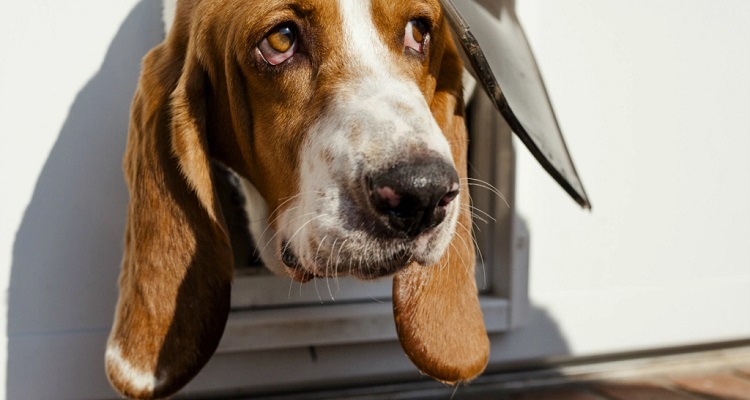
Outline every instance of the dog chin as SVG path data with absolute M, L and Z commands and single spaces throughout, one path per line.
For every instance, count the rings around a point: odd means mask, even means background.
M 281 249 L 282 261 L 286 267 L 288 273 L 294 280 L 304 283 L 316 278 L 339 277 L 350 276 L 362 280 L 374 280 L 392 275 L 414 263 L 427 266 L 436 264 L 440 259 L 445 249 L 434 249 L 435 232 L 429 232 L 409 242 L 396 245 L 379 243 L 364 247 L 369 249 L 376 248 L 381 249 L 380 254 L 370 259 L 364 259 L 360 253 L 356 256 L 351 255 L 363 252 L 349 249 L 344 253 L 334 249 L 329 257 L 319 257 L 314 261 L 298 257 L 295 252 L 288 243 L 281 243 Z
M 367 267 L 345 263 L 341 263 L 336 270 L 330 270 L 326 271 L 326 264 L 330 264 L 330 261 L 323 261 L 323 266 L 315 265 L 311 267 L 302 262 L 286 266 L 291 277 L 298 282 L 304 283 L 316 278 L 326 278 L 331 277 L 335 278 L 342 277 L 349 275 L 357 279 L 364 280 L 373 280 L 385 277 L 394 274 L 415 261 L 409 257 L 404 257 L 391 260 L 382 260 L 376 264 L 368 262 Z

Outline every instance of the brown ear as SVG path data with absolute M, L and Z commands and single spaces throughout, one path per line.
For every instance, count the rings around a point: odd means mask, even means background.
M 431 266 L 411 265 L 394 277 L 393 296 L 395 321 L 400 341 L 407 355 L 422 372 L 442 382 L 455 383 L 473 379 L 483 371 L 489 359 L 489 343 L 479 303 L 474 271 L 475 265 L 474 246 L 471 231 L 472 227 L 467 180 L 467 138 L 461 89 L 462 64 L 450 37 L 446 32 L 446 47 L 442 58 L 435 96 L 431 105 L 435 117 L 451 145 L 454 161 L 462 182 L 460 200 L 460 213 L 455 234 L 447 251 L 438 264 Z
M 169 40 L 148 54 L 132 107 L 131 121 L 124 166 L 130 193 L 124 257 L 121 271 L 119 300 L 106 352 L 106 371 L 112 385 L 124 396 L 142 399 L 166 397 L 177 391 L 199 372 L 216 349 L 228 316 L 233 263 L 229 241 L 213 185 L 205 134 L 205 73 L 190 50 L 184 55 L 185 44 L 174 31 Z

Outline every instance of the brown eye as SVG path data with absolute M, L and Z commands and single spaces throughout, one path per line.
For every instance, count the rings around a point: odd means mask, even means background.
M 285 24 L 276 28 L 263 39 L 258 48 L 265 61 L 272 65 L 278 65 L 290 58 L 296 51 L 298 46 L 297 39 L 297 34 L 293 25 Z
M 271 33 L 267 38 L 268 43 L 273 50 L 279 53 L 283 53 L 287 51 L 291 48 L 294 43 L 296 38 L 292 30 L 289 27 L 285 26 L 275 32 Z
M 412 36 L 415 40 L 415 41 L 419 43 L 423 43 L 424 39 L 425 31 L 423 24 L 418 21 L 414 21 L 411 23 L 412 31 Z
M 407 24 L 405 28 L 404 43 L 404 48 L 411 49 L 421 54 L 423 54 L 429 39 L 429 34 L 428 29 L 425 23 L 418 19 L 412 19 Z

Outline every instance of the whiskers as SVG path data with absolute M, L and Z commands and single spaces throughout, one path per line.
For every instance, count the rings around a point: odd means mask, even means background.
M 262 233 L 257 238 L 253 238 L 256 242 L 256 247 L 253 255 L 263 254 L 269 244 L 273 242 L 274 239 L 282 229 L 277 229 L 275 233 L 268 239 L 262 250 L 258 253 L 258 247 L 264 240 L 266 235 L 271 228 L 279 219 L 283 214 L 282 210 L 289 203 L 306 195 L 320 195 L 325 193 L 321 191 L 307 191 L 282 199 L 281 203 L 271 212 L 265 217 L 267 219 L 266 226 Z M 297 219 L 313 213 L 307 213 L 296 218 L 288 223 L 289 224 L 294 223 Z M 286 212 L 300 208 L 299 204 L 285 210 Z
M 330 282 L 330 278 L 332 274 L 336 282 L 338 281 L 337 266 L 338 260 L 336 260 L 334 264 L 333 258 L 333 254 L 335 250 L 338 238 L 334 240 L 329 253 L 328 259 L 326 263 L 325 273 L 325 277 L 328 293 L 332 301 L 335 301 L 335 298 L 332 292 Z M 332 263 L 333 263 L 333 273 L 330 272 Z M 339 254 L 340 256 L 341 247 L 339 249 Z
M 477 223 L 478 220 L 486 225 L 497 222 L 496 218 L 487 212 L 475 206 L 471 194 L 469 194 L 469 202 L 462 204 L 462 211 L 468 213 L 471 217 L 472 224 L 471 229 L 459 220 L 457 223 L 457 229 L 462 229 L 471 237 L 482 268 L 483 280 L 482 289 L 486 289 L 488 284 L 487 279 L 487 270 L 482 252 L 474 232 L 482 232 Z M 460 182 L 473 189 L 482 189 L 487 191 L 499 199 L 509 208 L 511 208 L 506 198 L 498 188 L 486 181 L 474 178 L 462 178 Z M 464 247 L 469 247 L 465 242 Z
M 472 178 L 462 178 L 461 181 L 471 187 L 485 189 L 489 191 L 496 196 L 502 200 L 507 207 L 510 207 L 509 203 L 508 203 L 506 198 L 502 192 L 497 188 L 493 185 L 486 181 L 480 179 Z

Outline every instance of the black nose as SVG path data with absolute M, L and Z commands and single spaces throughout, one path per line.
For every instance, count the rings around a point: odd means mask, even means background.
M 431 158 L 420 162 L 404 163 L 368 177 L 368 181 L 370 201 L 376 211 L 389 228 L 413 237 L 441 223 L 445 218 L 448 204 L 455 199 L 459 192 L 459 184 L 458 175 L 454 167 L 441 159 Z

